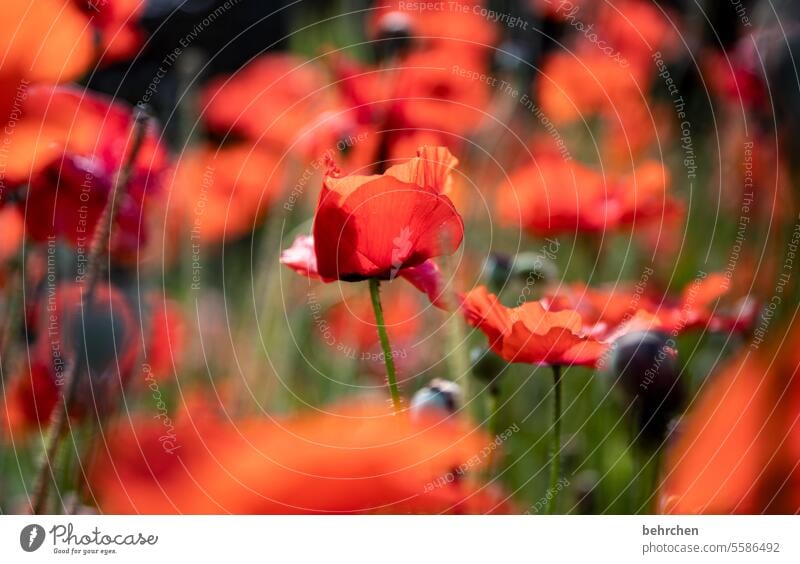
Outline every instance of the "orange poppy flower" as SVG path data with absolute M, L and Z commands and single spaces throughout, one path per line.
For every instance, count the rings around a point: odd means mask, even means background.
M 745 329 L 753 323 L 755 308 L 731 312 L 714 306 L 717 300 L 728 293 L 730 284 L 728 278 L 722 274 L 712 273 L 686 287 L 678 298 L 656 297 L 642 287 L 638 288 L 630 284 L 621 284 L 608 288 L 591 288 L 579 283 L 563 286 L 559 286 L 557 290 L 548 292 L 542 303 L 548 311 L 577 311 L 588 325 L 594 326 L 596 331 L 600 332 L 630 322 L 639 311 L 651 315 L 639 318 L 640 329 L 659 330 L 676 334 L 700 328 L 715 331 L 732 331 Z
M 590 335 L 592 328 L 587 326 L 576 311 L 566 310 L 554 312 L 547 311 L 540 302 L 527 302 L 517 308 L 508 308 L 502 305 L 494 294 L 490 294 L 485 287 L 479 286 L 463 296 L 461 307 L 468 323 L 484 332 L 488 338 L 490 348 L 508 362 L 550 365 L 573 365 L 594 366 L 609 349 L 610 344 Z
M 675 514 L 696 513 L 720 514 L 797 513 L 800 509 L 800 395 L 800 381 L 797 374 L 796 331 L 793 331 L 780 350 L 774 350 L 768 355 L 750 351 L 729 363 L 708 382 L 699 399 L 677 429 L 677 439 L 669 450 L 660 493 L 662 512 Z
M 321 70 L 313 63 L 292 55 L 282 54 L 267 54 L 253 61 L 233 75 L 214 79 L 203 89 L 202 96 L 203 117 L 211 130 L 221 135 L 236 134 L 252 142 L 266 145 L 282 152 L 292 146 L 298 135 L 318 116 L 332 107 L 334 94 L 326 90 L 327 84 Z
M 462 135 L 474 129 L 486 118 L 485 114 L 490 98 L 490 90 L 485 81 L 477 80 L 472 76 L 480 76 L 481 65 L 448 50 L 438 50 L 415 53 L 405 58 L 401 63 L 402 71 L 387 71 L 397 73 L 392 105 L 390 125 L 400 128 L 425 129 L 457 135 Z M 468 71 L 476 74 L 464 74 Z
M 667 56 L 674 52 L 679 45 L 679 20 L 676 14 L 650 2 L 639 0 L 624 0 L 611 4 L 600 4 L 597 16 L 597 26 L 608 43 L 620 52 L 633 65 L 648 68 L 648 61 L 654 52 L 661 51 Z
M 370 278 L 391 279 L 414 267 L 419 268 L 430 258 L 454 252 L 460 245 L 463 235 L 463 221 L 446 195 L 451 171 L 458 161 L 444 148 L 422 147 L 418 153 L 418 157 L 391 167 L 382 175 L 340 177 L 333 164 L 324 177 L 313 228 L 314 236 L 299 238 L 292 247 L 282 254 L 281 262 L 304 275 L 318 277 L 327 282 L 335 280 L 356 281 Z
M 546 155 L 514 171 L 509 181 L 499 189 L 497 207 L 502 223 L 511 226 L 520 226 L 535 235 L 547 235 L 565 232 L 611 230 L 656 221 L 673 212 L 680 204 L 668 193 L 669 175 L 661 163 L 645 162 L 628 175 L 610 174 L 604 177 L 601 173 L 576 162 Z
M 40 87 L 31 89 L 25 108 L 25 116 L 16 129 L 11 149 L 14 166 L 7 169 L 9 187 L 20 192 L 16 201 L 25 210 L 26 234 L 39 242 L 52 236 L 62 238 L 87 251 L 96 224 L 106 205 L 116 177 L 131 147 L 134 118 L 132 111 L 101 96 L 66 87 L 51 88 Z M 117 195 L 119 202 L 110 247 L 117 258 L 131 260 L 146 239 L 146 201 L 159 189 L 161 175 L 166 167 L 166 152 L 161 146 L 155 131 L 151 129 L 147 132 L 125 192 Z
M 589 46 L 570 52 L 557 51 L 547 56 L 543 63 L 541 72 L 536 81 L 536 91 L 543 113 L 556 124 L 563 124 L 603 113 L 612 117 L 624 115 L 629 107 L 642 103 L 642 95 L 649 90 L 650 75 L 633 66 L 625 66 L 602 52 L 595 51 Z
M 332 63 L 344 106 L 349 106 L 361 122 L 378 124 L 381 129 L 399 130 L 395 134 L 411 129 L 429 130 L 435 133 L 460 136 L 474 129 L 486 118 L 485 114 L 490 98 L 490 91 L 486 81 L 476 78 L 487 72 L 481 66 L 461 52 L 447 49 L 435 49 L 413 53 L 396 61 L 393 65 L 373 68 L 367 67 L 341 56 L 335 56 Z
M 172 185 L 168 210 L 168 218 L 180 238 L 190 231 L 192 236 L 207 244 L 215 244 L 226 240 L 231 241 L 251 233 L 260 223 L 282 189 L 283 170 L 275 154 L 258 147 L 238 144 L 219 148 L 203 146 L 190 151 L 178 162 Z
M 19 108 L 25 97 L 25 91 L 30 85 L 66 82 L 78 78 L 91 63 L 93 50 L 92 37 L 86 17 L 71 4 L 65 4 L 63 0 L 16 0 L 4 4 L 2 21 L 0 21 L 0 52 L 3 56 L 0 66 L 0 122 L 5 124 Z
M 114 513 L 215 513 L 256 514 L 317 513 L 478 513 L 508 511 L 511 507 L 489 489 L 483 489 L 465 479 L 447 481 L 446 476 L 478 468 L 484 440 L 479 433 L 454 419 L 428 415 L 393 414 L 383 405 L 347 405 L 322 414 L 309 414 L 282 421 L 267 419 L 244 421 L 235 424 L 203 422 L 196 427 L 188 423 L 175 428 L 176 443 L 165 446 L 158 441 L 164 434 L 163 426 L 133 421 L 110 432 L 109 449 L 99 450 L 88 479 L 102 511 Z
M 51 412 L 59 398 L 59 390 L 63 386 L 67 368 L 79 359 L 82 367 L 76 400 L 72 407 L 71 416 L 83 417 L 89 414 L 102 415 L 115 405 L 121 390 L 131 375 L 138 355 L 137 324 L 126 298 L 115 288 L 102 284 L 97 286 L 90 304 L 81 284 L 70 284 L 57 287 L 52 294 L 47 294 L 47 307 L 40 307 L 37 315 L 36 340 L 31 350 L 30 361 L 12 382 L 5 402 L 7 423 L 12 430 L 23 431 L 49 420 Z
M 105 64 L 126 59 L 135 55 L 143 43 L 144 35 L 142 30 L 139 26 L 139 21 L 146 6 L 146 0 L 71 0 L 76 7 L 84 12 L 93 26 L 99 41 L 98 49 L 100 58 Z

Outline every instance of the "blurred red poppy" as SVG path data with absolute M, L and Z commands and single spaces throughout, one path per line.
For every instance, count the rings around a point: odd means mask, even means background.
M 251 142 L 262 144 L 282 152 L 291 147 L 300 133 L 323 112 L 331 109 L 336 93 L 329 90 L 323 73 L 314 63 L 295 56 L 284 54 L 268 54 L 254 60 L 234 75 L 216 78 L 205 87 L 202 94 L 203 117 L 211 130 L 221 135 L 236 134 Z
M 698 513 L 719 514 L 729 513 L 750 514 L 766 513 L 795 514 L 800 511 L 800 389 L 797 369 L 798 361 L 796 350 L 797 332 L 793 330 L 779 348 L 767 353 L 749 351 L 732 360 L 705 385 L 701 395 L 677 429 L 677 438 L 669 449 L 660 493 L 661 511 L 674 514 Z
M 0 65 L 0 122 L 4 124 L 10 120 L 14 122 L 26 96 L 26 91 L 31 85 L 60 83 L 76 79 L 86 70 L 92 59 L 92 34 L 88 27 L 88 20 L 71 4 L 67 4 L 62 0 L 15 0 L 3 4 L 3 17 L 0 21 L 0 51 L 3 55 Z
M 149 320 L 148 343 L 146 349 L 146 354 L 143 359 L 149 367 L 150 372 L 155 380 L 164 380 L 176 374 L 180 368 L 186 345 L 186 324 L 179 304 L 167 296 L 153 292 L 148 298 Z
M 463 296 L 461 307 L 468 323 L 487 335 L 490 348 L 508 362 L 514 362 L 549 365 L 573 365 L 594 366 L 609 349 L 609 344 L 590 335 L 592 327 L 585 324 L 578 312 L 569 310 L 549 312 L 538 302 L 527 302 L 516 308 L 508 308 L 502 305 L 496 296 L 481 285 Z
M 101 284 L 96 287 L 91 302 L 81 284 L 67 284 L 48 291 L 45 297 L 46 306 L 39 309 L 37 323 L 36 339 L 29 356 L 29 361 L 11 383 L 5 401 L 7 422 L 11 430 L 21 432 L 48 421 L 64 384 L 68 367 L 79 361 L 80 378 L 77 396 L 70 415 L 81 418 L 93 413 L 99 417 L 114 407 L 121 391 L 132 374 L 138 354 L 137 324 L 126 298 L 112 286 Z
M 433 257 L 454 252 L 460 245 L 463 235 L 463 221 L 446 195 L 451 171 L 458 161 L 444 148 L 423 147 L 419 150 L 418 157 L 391 167 L 382 175 L 341 177 L 333 166 L 325 175 L 314 221 L 314 238 L 302 237 L 282 255 L 281 262 L 307 276 L 318 277 L 327 282 L 335 280 L 356 281 L 370 278 L 391 279 L 412 267 L 418 267 Z
M 53 237 L 63 238 L 87 253 L 95 226 L 107 203 L 116 177 L 132 145 L 133 111 L 101 96 L 66 87 L 53 88 L 39 87 L 30 90 L 23 120 L 18 124 L 11 148 L 13 166 L 7 168 L 9 187 L 18 191 L 17 203 L 24 209 L 27 235 L 38 241 Z M 161 176 L 167 165 L 167 157 L 152 127 L 147 133 L 125 192 L 117 195 L 118 207 L 110 246 L 116 257 L 123 260 L 133 260 L 146 238 L 146 202 L 160 187 Z
M 144 34 L 138 22 L 141 17 L 147 4 L 147 0 L 71 0 L 75 5 L 86 14 L 97 35 L 98 45 L 98 59 L 105 63 L 111 63 L 130 58 L 135 55 L 143 43 Z
M 287 420 L 261 420 L 175 425 L 174 440 L 165 446 L 163 425 L 133 421 L 110 431 L 107 449 L 99 449 L 90 472 L 90 484 L 103 511 L 113 513 L 215 513 L 254 514 L 323 513 L 478 513 L 510 511 L 510 505 L 490 488 L 481 488 L 468 479 L 450 480 L 442 479 L 462 467 L 462 479 L 470 469 L 479 469 L 484 438 L 476 431 L 456 420 L 429 416 L 412 417 L 406 412 L 394 415 L 385 405 L 369 404 L 343 406 L 322 414 L 310 414 Z
M 497 206 L 501 221 L 506 225 L 521 227 L 534 235 L 546 235 L 577 231 L 592 232 L 639 226 L 658 221 L 672 214 L 680 205 L 668 192 L 670 176 L 662 164 L 654 162 L 645 162 L 628 175 L 612 174 L 606 175 L 576 162 L 549 155 L 545 155 L 513 172 L 509 181 L 499 189 Z
M 385 135 L 389 135 L 389 145 L 393 138 L 419 130 L 445 136 L 459 137 L 476 128 L 486 116 L 490 95 L 484 67 L 466 52 L 459 50 L 434 49 L 412 53 L 385 66 L 368 67 L 336 53 L 330 57 L 341 96 L 341 103 L 350 108 L 353 115 L 362 123 L 371 123 Z
M 602 332 L 630 321 L 640 310 L 651 315 L 639 318 L 638 323 L 646 322 L 648 326 L 639 328 L 665 331 L 676 334 L 696 329 L 725 332 L 747 330 L 752 324 L 757 310 L 753 307 L 734 309 L 725 309 L 716 305 L 717 300 L 728 293 L 730 285 L 728 278 L 722 274 L 713 273 L 696 280 L 686 287 L 678 298 L 655 296 L 644 287 L 623 283 L 604 288 L 591 288 L 580 283 L 560 287 L 548 292 L 542 302 L 547 311 L 577 311 L 587 324 L 594 326 L 596 331 Z
M 189 233 L 204 244 L 215 244 L 240 238 L 251 233 L 260 223 L 280 193 L 282 187 L 283 171 L 277 156 L 270 151 L 254 146 L 237 144 L 216 148 L 206 145 L 189 151 L 178 162 L 170 192 L 167 216 L 177 238 L 185 237 Z

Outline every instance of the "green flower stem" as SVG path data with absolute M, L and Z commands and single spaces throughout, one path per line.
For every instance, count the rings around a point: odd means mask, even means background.
M 76 398 L 83 370 L 84 351 L 75 350 L 75 357 L 67 364 L 64 374 L 60 401 L 56 403 L 46 433 L 43 437 L 43 448 L 40 460 L 34 474 L 31 497 L 31 507 L 33 514 L 42 514 L 47 506 L 48 491 L 51 481 L 56 482 L 55 461 L 61 439 L 69 427 L 69 412 Z M 141 112 L 136 115 L 133 126 L 133 139 L 130 151 L 117 176 L 102 213 L 95 228 L 89 250 L 86 275 L 82 292 L 84 307 L 93 303 L 94 293 L 103 269 L 103 260 L 107 258 L 109 240 L 119 201 L 126 190 L 132 174 L 136 160 L 143 145 L 147 122 L 145 113 Z M 67 459 L 63 463 L 68 465 L 71 461 Z
M 401 399 L 397 384 L 393 354 L 386 329 L 384 317 L 380 297 L 380 280 L 373 278 L 369 280 L 370 293 L 379 337 L 384 356 L 388 384 L 394 409 L 397 414 L 401 409 Z
M 554 383 L 554 405 L 552 435 L 552 454 L 549 493 L 547 504 L 547 514 L 553 514 L 557 509 L 558 481 L 560 477 L 561 426 L 562 399 L 561 382 L 561 370 L 560 366 L 554 365 L 552 367 Z
M 498 378 L 495 378 L 490 385 L 486 395 L 487 423 L 487 431 L 491 440 L 494 441 L 497 437 L 497 414 L 499 406 L 499 401 L 500 391 Z M 488 477 L 492 478 L 495 462 L 495 452 L 493 448 L 489 453 L 486 467 Z

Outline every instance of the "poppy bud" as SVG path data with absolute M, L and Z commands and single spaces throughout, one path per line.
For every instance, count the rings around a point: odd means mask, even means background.
M 462 403 L 461 390 L 459 385 L 450 381 L 436 378 L 423 388 L 416 392 L 411 401 L 410 408 L 412 414 L 417 415 L 423 411 L 433 409 L 442 411 L 448 414 L 455 413 L 460 407 Z
M 575 505 L 578 513 L 585 515 L 596 515 L 598 508 L 596 491 L 599 481 L 599 477 L 596 471 L 592 470 L 586 470 L 581 472 L 575 477 L 574 481 Z
M 62 387 L 65 383 L 66 371 L 71 364 L 78 363 L 80 383 L 73 408 L 73 416 L 95 411 L 104 412 L 116 402 L 119 391 L 131 374 L 138 354 L 136 335 L 136 324 L 131 309 L 123 295 L 112 286 L 98 285 L 93 295 L 84 294 L 80 286 L 75 284 L 60 287 L 56 290 L 52 304 L 42 314 L 41 322 L 46 329 L 41 331 L 34 350 L 34 360 L 48 368 L 53 386 Z
M 378 26 L 377 35 L 373 44 L 376 58 L 379 62 L 395 57 L 401 57 L 409 52 L 412 42 L 412 20 L 408 14 L 398 11 L 391 11 L 379 19 Z
M 496 253 L 492 253 L 486 261 L 485 271 L 487 278 L 487 284 L 494 293 L 500 292 L 510 281 L 517 281 L 526 285 L 530 285 L 555 279 L 558 275 L 558 270 L 555 264 L 544 255 L 535 253 L 521 253 L 512 258 L 507 255 Z
M 476 377 L 489 382 L 493 381 L 506 367 L 507 363 L 496 354 L 485 347 L 475 347 L 470 352 L 470 359 L 472 368 L 472 372 Z
M 684 392 L 680 379 L 680 372 L 674 350 L 674 341 L 666 334 L 662 332 L 639 331 L 624 335 L 617 342 L 612 358 L 612 367 L 628 400 L 635 402 L 634 413 L 641 439 L 646 446 L 655 447 L 659 446 L 666 435 L 670 421 L 683 404 Z

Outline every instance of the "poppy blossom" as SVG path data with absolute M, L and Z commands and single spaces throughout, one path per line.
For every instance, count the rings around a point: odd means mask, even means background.
M 72 0 L 74 5 L 86 15 L 91 23 L 97 35 L 98 41 L 97 50 L 99 59 L 106 63 L 111 63 L 129 58 L 136 54 L 144 41 L 144 34 L 139 24 L 140 19 L 146 6 L 146 0 Z
M 484 439 L 470 427 L 452 418 L 446 420 L 423 413 L 413 417 L 408 413 L 394 415 L 382 404 L 340 406 L 322 414 L 301 415 L 288 420 L 256 419 L 236 423 L 203 421 L 195 426 L 190 422 L 175 429 L 176 442 L 166 447 L 158 441 L 164 435 L 163 426 L 134 421 L 111 430 L 107 448 L 99 449 L 90 472 L 90 484 L 103 511 L 114 513 L 230 513 L 241 514 L 334 513 L 378 513 L 401 512 L 424 513 L 476 513 L 509 511 L 510 506 L 498 495 L 467 480 L 448 481 L 442 478 L 460 467 L 466 468 L 484 445 Z
M 48 421 L 63 388 L 67 369 L 77 361 L 80 367 L 78 392 L 70 414 L 75 417 L 83 417 L 91 413 L 102 415 L 114 406 L 120 392 L 131 375 L 138 355 L 137 326 L 133 313 L 125 297 L 114 287 L 103 284 L 97 286 L 91 298 L 79 283 L 60 286 L 47 296 L 48 304 L 38 312 L 36 340 L 31 350 L 29 361 L 11 383 L 6 402 L 6 419 L 12 430 L 23 430 Z
M 594 366 L 609 349 L 610 344 L 590 335 L 591 327 L 584 324 L 579 313 L 568 310 L 549 312 L 538 302 L 527 302 L 517 308 L 507 308 L 500 303 L 499 299 L 481 285 L 468 293 L 462 299 L 461 307 L 468 323 L 486 334 L 491 349 L 508 362 L 550 365 L 575 365 Z
M 469 59 L 445 49 L 440 49 L 427 52 L 413 53 L 401 62 L 402 70 L 389 72 L 397 73 L 392 105 L 390 123 L 398 128 L 428 129 L 438 132 L 445 132 L 458 136 L 473 130 L 486 118 L 485 113 L 491 97 L 487 81 L 476 80 L 475 76 L 480 76 L 482 67 Z M 463 69 L 457 73 L 454 69 Z
M 252 232 L 260 223 L 280 193 L 283 170 L 276 155 L 269 151 L 258 147 L 241 144 L 220 147 L 202 146 L 186 153 L 178 162 L 171 188 L 167 214 L 168 219 L 180 238 L 190 231 L 192 236 L 209 245 L 240 238 Z
M 97 95 L 66 87 L 51 88 L 39 87 L 30 90 L 23 120 L 18 124 L 11 150 L 16 165 L 7 169 L 9 187 L 19 192 L 16 202 L 25 210 L 26 234 L 38 242 L 51 237 L 62 238 L 87 252 L 96 224 L 106 206 L 116 178 L 131 149 L 134 118 L 132 110 Z M 161 176 L 167 165 L 166 153 L 159 143 L 156 132 L 148 128 L 125 192 L 116 195 L 118 203 L 110 248 L 117 258 L 131 260 L 146 239 L 146 202 L 159 189 Z
M 548 311 L 577 311 L 588 324 L 601 331 L 627 323 L 640 311 L 650 315 L 641 317 L 638 321 L 649 326 L 639 325 L 641 330 L 658 330 L 675 334 L 700 328 L 715 331 L 743 330 L 752 324 L 755 310 L 731 311 L 716 307 L 716 302 L 729 292 L 729 281 L 723 274 L 713 273 L 690 283 L 678 297 L 657 297 L 643 288 L 624 283 L 609 287 L 592 288 L 580 283 L 559 286 L 555 291 L 548 291 L 542 302 Z
M 428 130 L 435 133 L 461 136 L 474 129 L 486 118 L 485 113 L 490 100 L 490 91 L 487 82 L 476 79 L 486 72 L 480 64 L 460 51 L 445 49 L 434 49 L 412 53 L 396 61 L 391 66 L 368 67 L 340 55 L 333 56 L 332 65 L 341 97 L 340 103 L 350 108 L 360 122 L 377 124 L 382 129 L 390 129 L 390 137 L 419 130 Z
M 410 268 L 420 267 L 430 258 L 454 252 L 460 245 L 463 235 L 463 223 L 446 194 L 452 168 L 459 162 L 444 148 L 423 147 L 418 152 L 418 157 L 391 167 L 384 174 L 368 176 L 340 176 L 333 165 L 325 175 L 314 221 L 313 238 L 303 236 L 289 249 L 282 254 L 281 262 L 304 275 L 320 278 L 327 283 L 334 280 L 355 281 L 372 278 L 391 279 Z
M 654 162 L 644 162 L 629 174 L 604 174 L 580 163 L 546 155 L 514 171 L 508 182 L 501 187 L 497 196 L 497 206 L 501 221 L 506 225 L 519 226 L 534 235 L 542 236 L 575 231 L 592 232 L 640 226 L 661 220 L 681 205 L 668 192 L 670 176 L 662 164 Z
M 144 359 L 148 366 L 151 374 L 157 380 L 163 380 L 176 373 L 180 366 L 186 345 L 186 325 L 182 312 L 178 303 L 164 295 L 153 293 L 148 297 L 149 315 L 149 321 L 148 342 Z
M 203 116 L 209 128 L 217 134 L 226 135 L 233 133 L 246 140 L 282 151 L 290 147 L 302 131 L 321 114 L 331 108 L 335 98 L 334 93 L 327 90 L 323 72 L 314 63 L 295 56 L 284 54 L 266 54 L 254 60 L 234 75 L 215 78 L 203 89 L 202 98 Z
M 25 97 L 25 92 L 30 85 L 55 84 L 77 79 L 86 69 L 92 61 L 92 37 L 86 17 L 71 3 L 66 4 L 61 0 L 16 0 L 3 5 L 3 17 L 0 23 L 0 52 L 4 53 L 0 66 L 0 120 L 4 125 L 18 109 Z
M 800 509 L 800 451 L 798 439 L 800 435 L 800 383 L 797 372 L 797 331 L 791 329 L 779 349 L 768 343 L 769 354 L 749 352 L 731 360 L 701 389 L 701 395 L 679 425 L 666 458 L 666 465 L 660 491 L 661 511 L 673 514 L 699 513 L 718 514 L 797 513 Z

